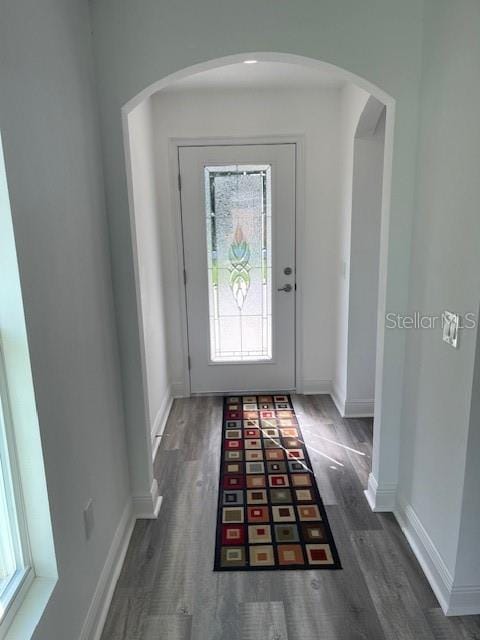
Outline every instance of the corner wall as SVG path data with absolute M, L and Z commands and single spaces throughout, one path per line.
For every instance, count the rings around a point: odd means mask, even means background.
M 477 0 L 426 0 L 424 22 L 424 52 L 417 190 L 417 211 L 414 224 L 409 309 L 438 316 L 445 309 L 463 314 L 478 312 L 480 292 L 480 238 L 479 207 L 480 197 L 479 166 L 480 130 L 478 122 L 480 39 L 480 5 Z M 479 531 L 478 478 L 478 376 L 474 380 L 476 329 L 461 330 L 458 350 L 442 343 L 441 326 L 434 329 L 402 331 L 408 339 L 404 383 L 399 499 L 407 530 L 414 535 L 424 532 L 418 555 L 431 567 L 432 582 L 445 610 L 451 613 L 480 612 L 480 574 L 478 545 L 469 537 Z
M 162 192 L 161 185 L 162 175 L 157 172 L 154 150 L 155 129 L 152 117 L 152 101 L 148 98 L 130 113 L 128 119 L 129 157 L 131 168 L 132 227 L 138 268 L 136 275 L 140 297 L 138 301 L 142 346 L 142 361 L 143 379 L 148 427 L 152 442 L 152 456 L 155 451 L 165 424 L 172 401 L 167 370 L 167 355 L 164 286 L 163 281 L 162 254 L 160 224 L 161 213 L 158 206 L 157 188 Z
M 333 395 L 340 412 L 343 414 L 347 395 L 347 372 L 348 350 L 349 316 L 350 272 L 351 232 L 355 133 L 362 113 L 370 95 L 364 90 L 352 84 L 348 84 L 342 89 L 341 102 L 341 109 L 340 168 L 341 176 L 338 248 L 336 262 L 337 318 L 335 360 L 333 376 Z
M 373 416 L 374 412 L 379 275 L 380 235 L 382 220 L 382 194 L 384 163 L 385 131 L 385 107 L 374 98 L 370 97 L 363 112 L 355 135 L 354 148 L 350 256 L 350 270 L 347 371 L 346 395 L 345 400 L 346 415 L 365 415 Z M 372 119 L 367 130 L 361 130 L 362 121 L 367 118 L 373 110 Z
M 81 0 L 7 0 L 2 3 L 0 27 L 0 119 L 36 399 L 59 579 L 34 636 L 36 640 L 74 640 L 78 639 L 118 525 L 129 502 L 130 493 L 116 329 L 113 302 L 96 98 L 94 88 L 88 3 Z M 93 498 L 95 525 L 89 541 L 85 539 L 82 511 L 89 499 Z

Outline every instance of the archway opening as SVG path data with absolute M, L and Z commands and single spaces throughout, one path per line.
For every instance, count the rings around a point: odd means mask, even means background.
M 149 449 L 155 454 L 172 396 L 190 395 L 188 324 L 184 284 L 185 265 L 178 185 L 178 141 L 201 145 L 214 141 L 225 143 L 291 142 L 297 145 L 296 253 L 298 257 L 295 348 L 296 392 L 331 394 L 342 416 L 373 415 L 373 398 L 354 398 L 356 406 L 348 405 L 347 385 L 342 382 L 350 360 L 348 335 L 352 326 L 351 257 L 363 224 L 358 225 L 354 203 L 355 137 L 364 124 L 368 104 L 379 104 L 385 115 L 382 162 L 382 182 L 377 225 L 378 253 L 376 308 L 360 309 L 360 316 L 384 317 L 386 259 L 388 251 L 386 234 L 381 234 L 380 226 L 388 227 L 395 100 L 369 82 L 335 66 L 315 60 L 287 54 L 253 52 L 213 60 L 179 71 L 151 85 L 123 106 L 122 111 L 135 264 L 145 404 L 148 418 Z M 381 379 L 383 363 L 383 322 L 375 333 L 376 354 L 369 353 L 370 360 L 376 361 L 376 380 Z M 380 430 L 381 387 L 376 386 L 374 430 Z M 216 97 L 236 92 L 236 106 L 230 97 L 229 109 L 222 109 Z M 307 130 L 317 111 L 318 131 Z M 302 99 L 308 93 L 317 93 L 318 101 Z M 285 99 L 275 107 L 273 92 Z M 324 244 L 318 252 L 318 237 Z M 289 91 L 290 107 L 285 101 Z

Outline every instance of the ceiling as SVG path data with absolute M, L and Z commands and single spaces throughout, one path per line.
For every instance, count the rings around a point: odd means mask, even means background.
M 297 89 L 316 88 L 339 88 L 345 84 L 345 79 L 333 71 L 322 70 L 297 64 L 259 61 L 255 64 L 238 63 L 198 73 L 176 82 L 168 87 L 165 91 L 177 91 L 197 89 L 224 89 L 247 88 L 280 89 L 293 88 Z

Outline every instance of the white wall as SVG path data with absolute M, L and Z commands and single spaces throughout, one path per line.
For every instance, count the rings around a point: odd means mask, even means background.
M 385 112 L 378 128 L 379 120 L 382 113 L 382 103 L 359 87 L 349 84 L 344 87 L 341 95 L 340 200 L 341 204 L 338 246 L 335 276 L 337 291 L 336 305 L 337 311 L 336 347 L 333 380 L 333 397 L 341 414 L 346 416 L 373 415 L 374 402 L 380 250 L 380 235 L 382 212 L 382 194 L 385 136 Z
M 169 137 L 238 137 L 301 134 L 305 135 L 305 244 L 298 258 L 303 263 L 302 296 L 302 325 L 298 328 L 303 336 L 303 363 L 298 387 L 317 392 L 324 381 L 331 381 L 335 346 L 333 337 L 337 320 L 335 313 L 335 281 L 338 210 L 339 89 L 287 90 L 216 90 L 214 91 L 190 90 L 159 92 L 153 99 L 156 132 L 160 215 L 162 220 L 162 251 L 164 255 L 165 288 L 167 303 L 170 369 L 174 388 L 179 389 L 184 385 L 181 334 L 181 319 L 179 296 L 183 294 L 183 283 L 179 281 L 174 227 L 176 210 L 171 201 L 178 196 L 171 193 L 171 176 L 172 168 L 169 164 Z
M 163 425 L 165 414 L 170 405 L 170 391 L 167 370 L 166 338 L 163 281 L 161 258 L 160 216 L 157 200 L 157 187 L 160 183 L 160 177 L 157 173 L 154 156 L 154 132 L 151 108 L 151 99 L 146 99 L 129 116 L 129 147 L 132 172 L 132 187 L 131 192 L 133 200 L 134 226 L 138 259 L 138 271 L 137 275 L 140 294 L 140 322 L 144 356 L 143 370 L 148 418 L 148 426 L 154 443 L 158 429 Z
M 385 135 L 385 110 L 379 112 L 374 104 L 375 112 L 374 117 L 380 113 L 380 119 L 372 122 L 373 130 L 361 131 L 357 128 L 354 146 L 351 229 L 350 248 L 350 269 L 347 374 L 346 379 L 346 406 L 359 412 L 373 415 L 375 388 L 375 371 L 376 355 L 380 236 L 382 205 L 382 193 Z M 366 117 L 367 109 L 372 110 L 370 98 L 361 116 Z
M 480 85 L 478 81 L 478 66 L 480 58 L 480 5 L 477 0 L 425 0 L 425 21 L 421 133 L 418 160 L 418 203 L 414 230 L 409 309 L 429 314 L 441 313 L 445 309 L 462 313 L 477 312 L 480 294 L 480 228 L 478 204 L 480 200 L 479 164 L 480 130 L 478 123 L 478 106 L 480 102 Z M 478 445 L 478 375 L 472 392 L 475 351 L 475 330 L 465 330 L 461 333 L 458 351 L 443 344 L 439 328 L 435 330 L 407 331 L 407 352 L 403 419 L 400 494 L 401 500 L 413 509 L 438 553 L 437 564 L 443 564 L 451 581 L 463 580 L 463 585 L 476 584 L 477 612 L 480 611 L 480 582 L 478 538 L 472 539 L 479 530 L 478 488 L 479 484 Z
M 336 271 L 335 273 L 337 318 L 335 359 L 333 377 L 333 393 L 337 404 L 341 410 L 347 395 L 347 367 L 348 345 L 349 302 L 350 290 L 350 263 L 354 156 L 354 143 L 356 130 L 362 113 L 370 95 L 364 90 L 352 84 L 347 84 L 341 91 L 340 118 L 340 203 L 338 249 L 335 260 Z
M 36 640 L 77 640 L 113 536 L 130 495 L 113 302 L 97 116 L 94 90 L 88 3 L 81 0 L 13 0 L 2 3 L 2 19 L 0 23 L 0 128 L 2 133 L 29 342 L 59 576 L 59 580 L 35 635 Z M 82 511 L 89 498 L 94 498 L 95 527 L 90 541 L 85 540 Z
M 478 453 L 480 449 L 480 342 L 477 330 L 477 336 L 475 358 L 475 363 L 470 410 L 469 429 L 466 452 L 466 466 L 462 502 L 462 513 L 459 534 L 459 543 L 457 553 L 457 562 L 455 570 L 455 586 L 475 586 L 477 593 L 476 597 L 477 613 L 480 611 L 478 594 L 480 582 L 480 554 L 477 543 L 480 539 L 480 470 L 478 462 Z

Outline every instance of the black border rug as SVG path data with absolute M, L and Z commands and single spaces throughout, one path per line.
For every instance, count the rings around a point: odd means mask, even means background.
M 223 411 L 220 478 L 214 571 L 296 570 L 341 569 L 340 561 L 307 451 L 289 395 L 281 394 L 225 396 Z

